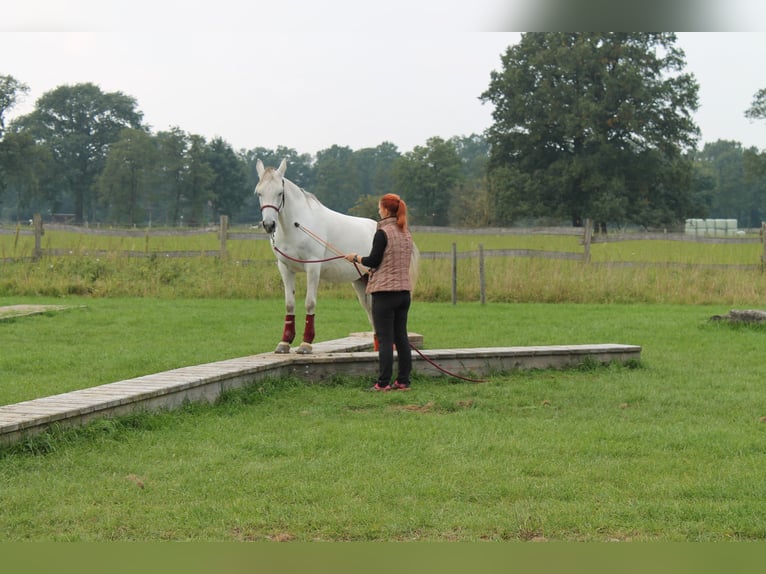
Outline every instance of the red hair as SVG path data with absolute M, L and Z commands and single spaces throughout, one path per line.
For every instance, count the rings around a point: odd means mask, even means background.
M 380 205 L 388 211 L 392 216 L 396 217 L 397 225 L 403 230 L 407 229 L 407 207 L 404 201 L 398 195 L 391 193 L 381 196 Z

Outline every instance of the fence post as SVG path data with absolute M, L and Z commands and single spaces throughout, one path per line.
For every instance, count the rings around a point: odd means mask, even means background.
M 480 289 L 480 301 L 483 306 L 486 302 L 486 286 L 485 281 L 484 258 L 484 253 L 483 244 L 479 244 L 479 267 Z
M 452 243 L 452 303 L 454 306 L 457 302 L 457 256 L 456 243 Z
M 761 263 L 762 269 L 766 264 L 766 222 L 762 222 L 760 233 L 760 237 L 762 244 L 762 248 Z
M 583 244 L 584 242 L 584 251 L 583 262 L 589 263 L 591 259 L 591 244 L 593 232 L 592 221 L 590 218 L 586 218 L 585 222 L 584 237 Z
M 228 215 L 221 215 L 220 218 L 219 235 L 220 243 L 220 247 L 219 258 L 225 258 L 227 254 L 227 244 L 228 232 L 229 220 Z
M 42 255 L 41 239 L 44 232 L 42 219 L 40 213 L 35 213 L 33 216 L 33 221 L 35 241 L 35 245 L 33 253 L 33 257 L 35 260 L 39 259 Z

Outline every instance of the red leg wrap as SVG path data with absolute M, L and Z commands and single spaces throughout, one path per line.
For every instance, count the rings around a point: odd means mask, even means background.
M 285 316 L 284 332 L 283 330 L 282 340 L 283 342 L 292 343 L 295 337 L 295 315 L 289 314 Z
M 373 334 L 373 347 L 375 352 L 379 351 L 379 341 L 377 335 L 378 334 Z
M 310 344 L 314 342 L 313 341 L 315 336 L 314 321 L 314 315 L 306 315 L 305 327 L 304 328 L 303 341 Z

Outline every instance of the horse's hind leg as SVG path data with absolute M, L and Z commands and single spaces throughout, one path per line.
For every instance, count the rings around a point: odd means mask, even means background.
M 360 304 L 366 312 L 369 322 L 374 334 L 374 325 L 371 308 L 371 296 L 365 292 L 367 283 L 365 278 L 360 278 L 352 282 L 353 286 Z M 377 350 L 377 344 L 375 344 L 375 350 Z
M 283 282 L 284 287 L 286 315 L 282 338 L 275 350 L 276 353 L 284 354 L 290 352 L 290 345 L 294 339 L 295 335 L 295 273 L 290 270 L 279 261 L 278 266 Z

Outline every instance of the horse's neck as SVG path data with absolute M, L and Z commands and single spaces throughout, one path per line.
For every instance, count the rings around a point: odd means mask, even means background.
M 295 223 L 303 223 L 307 221 L 311 215 L 312 208 L 304 191 L 292 182 L 286 179 L 285 192 L 285 207 L 280 213 L 280 217 L 282 218 L 283 232 L 287 234 L 291 234 L 298 231 Z

